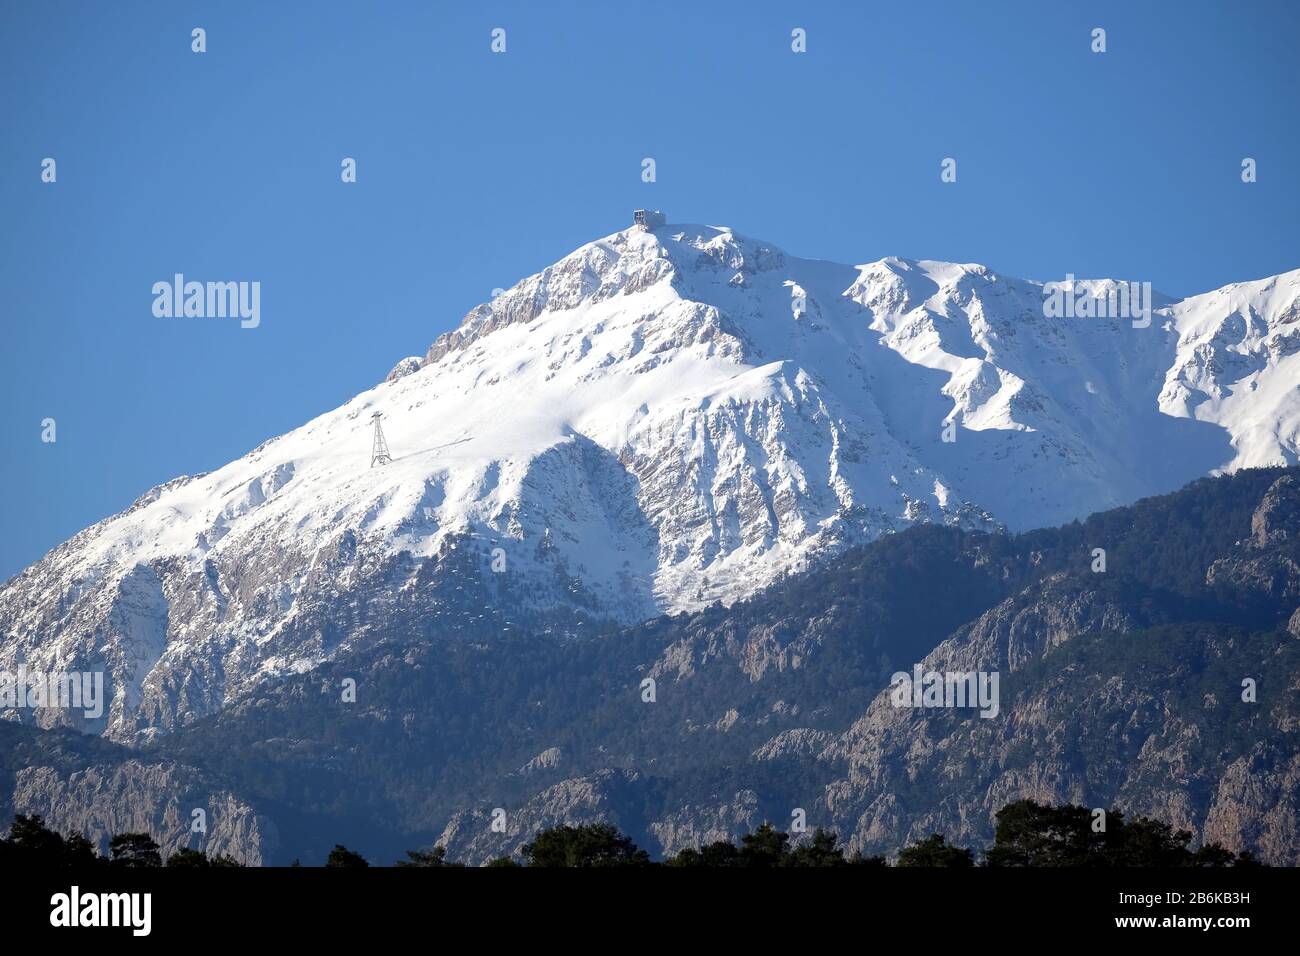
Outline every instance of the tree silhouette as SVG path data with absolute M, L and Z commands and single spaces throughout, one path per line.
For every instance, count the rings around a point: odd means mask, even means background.
M 684 848 L 665 861 L 667 866 L 682 867 L 737 867 L 745 865 L 739 849 L 731 841 L 717 841 L 698 848 Z
M 460 867 L 464 864 L 446 859 L 446 848 L 440 844 L 427 851 L 415 850 L 406 851 L 407 860 L 399 860 L 394 864 L 398 867 Z
M 788 855 L 784 865 L 800 867 L 825 867 L 846 865 L 843 853 L 837 846 L 838 837 L 835 832 L 818 827 L 815 831 L 810 841 L 795 846 Z
M 160 867 L 162 863 L 159 846 L 148 833 L 126 833 L 113 836 L 109 844 L 111 864 L 115 866 L 138 868 Z
M 1192 833 L 1146 817 L 1129 822 L 1121 811 L 1111 808 L 1095 825 L 1093 810 L 1073 805 L 1050 806 L 1023 799 L 1007 805 L 996 814 L 995 844 L 986 852 L 987 865 L 997 867 L 1222 867 L 1234 865 L 1249 866 L 1257 862 L 1249 852 L 1238 856 L 1216 843 L 1204 844 L 1195 851 L 1189 849 Z
M 774 828 L 770 823 L 764 822 L 757 830 L 742 837 L 740 853 L 745 867 L 774 867 L 783 865 L 789 839 L 789 835 Z
M 325 865 L 328 868 L 353 868 L 368 867 L 369 863 L 360 855 L 340 844 L 336 844 L 328 855 Z
M 995 845 L 986 852 L 986 860 L 989 866 L 1004 867 L 1053 866 L 1074 867 L 1105 864 L 1108 840 L 1106 833 L 1093 833 L 1093 814 L 1087 808 L 1072 806 L 1055 807 L 1039 804 L 1031 800 L 1021 800 L 1004 806 L 996 815 Z M 1122 826 L 1122 814 L 1112 810 L 1106 818 L 1109 831 Z
M 896 866 L 901 867 L 970 867 L 974 865 L 973 853 L 970 849 L 948 845 L 944 836 L 936 833 L 925 839 L 911 845 L 901 851 Z
M 73 834 L 65 838 L 61 862 L 62 866 L 81 867 L 100 865 L 103 861 L 94 844 L 82 834 Z
M 191 868 L 203 868 L 210 867 L 211 863 L 205 853 L 189 848 L 181 848 L 168 856 L 165 865 L 170 868 L 176 867 Z
M 14 818 L 7 844 L 11 847 L 16 857 L 45 865 L 57 865 L 62 862 L 65 845 L 61 836 L 47 828 L 41 816 L 17 814 Z
M 648 854 L 610 824 L 597 823 L 574 826 L 564 825 L 540 832 L 533 841 L 523 846 L 521 852 L 528 867 L 583 867 L 644 866 L 650 863 Z

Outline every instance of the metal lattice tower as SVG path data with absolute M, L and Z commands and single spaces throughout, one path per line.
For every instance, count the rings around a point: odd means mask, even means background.
M 391 462 L 392 458 L 381 425 L 382 412 L 375 412 L 372 416 L 374 427 L 371 468 L 378 464 L 383 465 Z

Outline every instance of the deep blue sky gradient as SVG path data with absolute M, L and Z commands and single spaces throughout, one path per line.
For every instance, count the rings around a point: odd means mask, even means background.
M 983 262 L 1002 272 L 1039 279 L 1102 275 L 1148 280 L 1168 295 L 1186 294 L 1300 267 L 1300 2 L 945 3 L 577 2 L 516 3 L 66 2 L 6 0 L 0 11 L 0 579 L 169 477 L 213 469 L 376 383 L 400 357 L 420 352 L 478 302 L 590 240 L 626 226 L 633 206 L 662 206 L 673 220 L 727 224 L 801 255 L 857 264 L 887 255 Z M 179 272 L 199 279 L 261 281 L 262 325 L 154 318 L 150 286 Z M 359 183 L 340 183 L 341 157 L 358 159 Z M 1241 157 L 1258 159 L 1259 183 L 1240 182 Z M 1092 27 L 1108 29 L 1108 53 L 1089 52 Z M 40 183 L 41 159 L 58 159 L 58 184 Z M 807 28 L 809 53 L 791 53 L 790 30 Z M 958 159 L 958 183 L 940 183 L 939 162 Z M 208 53 L 190 52 L 192 27 L 208 30 Z M 492 55 L 489 32 L 505 27 L 509 52 Z M 658 160 L 658 183 L 640 182 L 642 157 Z M 58 443 L 40 443 L 40 421 L 57 419 Z

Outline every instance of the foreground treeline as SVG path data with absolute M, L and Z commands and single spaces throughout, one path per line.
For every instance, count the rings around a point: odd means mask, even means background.
M 1101 826 L 1091 810 L 1073 805 L 1051 806 L 1023 800 L 1008 805 L 998 812 L 994 844 L 977 857 L 972 849 L 950 845 L 942 834 L 934 834 L 901 850 L 895 867 L 1086 867 L 1216 867 L 1261 865 L 1249 851 L 1237 855 L 1212 842 L 1191 851 L 1192 833 L 1149 818 L 1127 821 L 1119 810 L 1108 811 Z M 790 835 L 766 823 L 736 842 L 720 841 L 697 848 L 686 848 L 657 865 L 627 837 L 608 824 L 555 827 L 539 833 L 536 839 L 521 848 L 522 862 L 505 856 L 488 865 L 544 867 L 664 866 L 673 867 L 790 867 L 889 866 L 885 856 L 846 855 L 836 833 L 818 827 L 809 839 L 793 842 Z M 430 851 L 410 851 L 399 866 L 454 866 L 440 846 Z
M 901 850 L 894 867 L 1220 867 L 1261 865 L 1249 851 L 1237 855 L 1213 842 L 1190 850 L 1191 833 L 1145 817 L 1128 822 L 1121 811 L 1110 810 L 1101 823 L 1088 808 L 1070 805 L 1052 806 L 1025 800 L 1006 805 L 996 816 L 995 842 L 978 856 L 972 849 L 950 845 L 942 834 L 934 834 Z M 818 827 L 807 840 L 792 841 L 791 835 L 766 823 L 740 838 L 739 844 L 726 840 L 683 850 L 659 864 L 612 825 L 601 823 L 547 828 L 520 849 L 520 859 L 502 856 L 486 865 L 509 867 L 792 867 L 889 866 L 885 856 L 846 855 L 836 833 Z M 146 833 L 120 834 L 110 840 L 107 859 L 82 835 L 64 837 L 46 827 L 40 816 L 16 815 L 9 837 L 0 841 L 0 864 L 37 866 L 234 867 L 242 865 L 228 856 L 210 858 L 198 850 L 180 849 L 163 860 L 157 843 Z M 407 858 L 396 863 L 398 867 L 458 867 L 466 865 L 448 858 L 444 846 L 406 852 Z M 370 863 L 360 854 L 337 844 L 323 863 L 328 868 L 368 867 Z
M 159 845 L 148 833 L 126 833 L 113 836 L 109 842 L 109 857 L 102 856 L 95 845 L 79 833 L 64 837 L 46 827 L 42 816 L 16 814 L 8 837 L 0 841 L 0 865 L 44 867 L 74 867 L 97 866 L 130 867 L 159 867 L 164 865 Z M 241 863 L 228 856 L 210 857 L 199 851 L 183 848 L 166 857 L 165 865 L 171 867 L 241 867 Z

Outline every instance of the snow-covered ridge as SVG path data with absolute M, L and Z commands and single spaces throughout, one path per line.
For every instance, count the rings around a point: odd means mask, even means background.
M 1296 462 L 1300 408 L 1297 310 L 1300 270 L 1175 302 L 1161 298 L 1149 329 L 1122 320 L 1045 318 L 1041 284 L 998 275 L 984 266 L 889 258 L 857 267 L 804 259 L 718 226 L 670 225 L 650 231 L 629 229 L 590 243 L 476 309 L 421 357 L 404 358 L 383 383 L 212 473 L 172 481 L 62 545 L 0 589 L 0 663 L 50 669 L 106 668 L 116 700 L 102 729 L 120 736 L 163 729 L 211 711 L 259 680 L 311 667 L 361 635 L 438 620 L 453 597 L 434 572 L 472 549 L 480 589 L 508 582 L 514 602 L 538 616 L 564 609 L 625 621 L 742 597 L 845 547 L 923 520 L 1017 529 L 1052 524 L 1172 488 L 1212 470 Z M 380 411 L 394 462 L 370 468 L 371 415 Z

